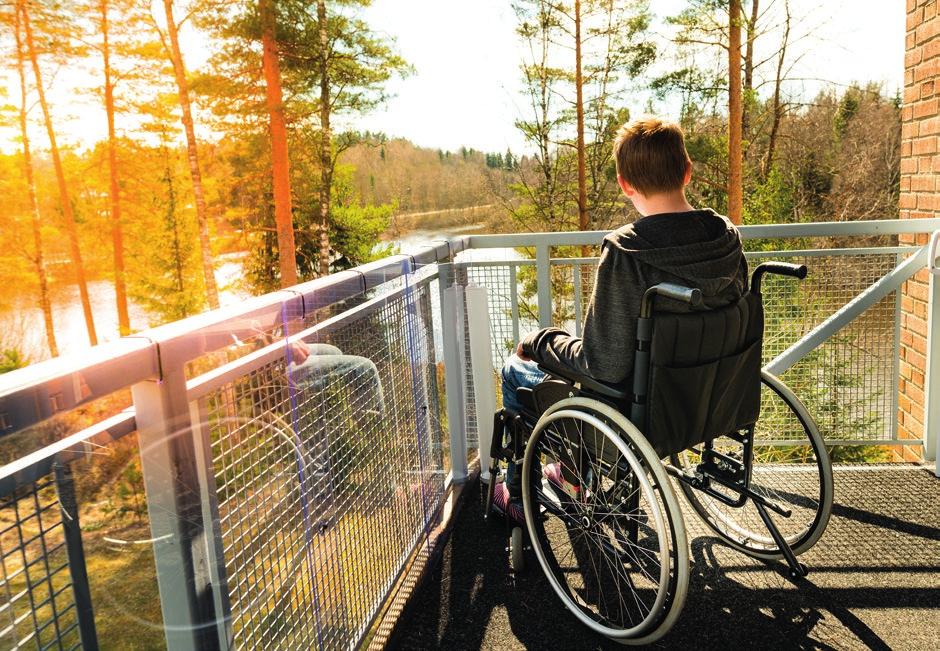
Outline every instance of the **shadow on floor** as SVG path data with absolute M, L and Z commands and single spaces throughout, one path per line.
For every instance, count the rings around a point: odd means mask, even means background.
M 751 648 L 759 645 L 763 649 L 876 649 L 929 648 L 940 636 L 940 513 L 940 480 L 918 472 L 915 481 L 924 483 L 926 490 L 904 490 L 905 495 L 919 494 L 922 508 L 899 508 L 892 490 L 916 477 L 913 472 L 888 481 L 888 489 L 843 501 L 838 498 L 866 485 L 870 488 L 873 475 L 860 478 L 837 475 L 837 500 L 829 528 L 819 545 L 804 557 L 812 572 L 796 585 L 788 580 L 784 564 L 764 564 L 735 552 L 697 526 L 688 512 L 691 577 L 685 608 L 672 631 L 654 646 L 661 648 Z M 508 570 L 505 526 L 483 522 L 479 487 L 472 487 L 439 566 L 408 606 L 392 647 L 400 649 L 621 649 L 625 647 L 592 633 L 567 612 L 548 585 L 533 554 L 528 555 L 529 570 L 517 577 Z

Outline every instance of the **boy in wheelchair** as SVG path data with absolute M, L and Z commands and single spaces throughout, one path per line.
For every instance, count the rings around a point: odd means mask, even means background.
M 512 528 L 509 550 L 512 569 L 522 570 L 525 549 L 532 549 L 555 594 L 586 627 L 625 644 L 648 644 L 664 636 L 679 616 L 689 583 L 689 550 L 683 515 L 672 486 L 678 486 L 693 511 L 727 546 L 764 561 L 785 560 L 794 580 L 806 576 L 807 568 L 795 558 L 819 541 L 831 513 L 833 486 L 831 464 L 819 430 L 805 406 L 780 380 L 761 368 L 764 321 L 760 282 L 765 272 L 804 279 L 807 267 L 777 262 L 760 263 L 749 280 L 739 232 L 724 216 L 690 207 L 683 190 L 691 178 L 691 166 L 678 125 L 647 118 L 623 126 L 614 147 L 619 184 L 642 218 L 605 236 L 582 338 L 552 327 L 527 335 L 503 368 L 503 408 L 495 414 L 485 509 L 502 511 Z M 507 480 L 497 481 L 504 466 Z
M 691 181 L 692 167 L 680 126 L 654 117 L 629 122 L 620 129 L 613 148 L 619 186 L 641 217 L 607 235 L 603 242 L 593 291 L 584 321 L 583 337 L 575 337 L 558 328 L 546 328 L 526 335 L 502 368 L 502 404 L 511 414 L 524 412 L 518 389 L 535 387 L 547 377 L 540 367 L 554 369 L 564 376 L 589 377 L 609 385 L 629 387 L 633 370 L 636 322 L 645 290 L 661 282 L 672 283 L 701 290 L 703 309 L 719 308 L 737 302 L 747 290 L 747 268 L 738 231 L 728 219 L 709 209 L 693 209 L 685 195 L 685 187 Z M 514 464 L 510 464 L 507 484 L 510 503 L 521 501 L 521 490 Z M 659 311 L 689 311 L 689 305 L 665 298 L 656 304 Z M 521 515 L 521 509 L 508 505 L 509 512 Z

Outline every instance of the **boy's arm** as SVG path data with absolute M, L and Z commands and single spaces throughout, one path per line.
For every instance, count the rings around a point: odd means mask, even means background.
M 523 352 L 537 362 L 563 366 L 574 371 L 608 383 L 619 383 L 632 372 L 635 323 L 639 306 L 639 296 L 635 283 L 624 282 L 628 279 L 637 279 L 636 269 L 623 268 L 630 263 L 603 246 L 592 295 L 585 318 L 583 337 L 575 337 L 558 328 L 548 328 L 528 334 L 522 343 Z

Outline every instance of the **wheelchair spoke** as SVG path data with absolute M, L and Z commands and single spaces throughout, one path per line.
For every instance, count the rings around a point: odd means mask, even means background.
M 533 544 L 547 573 L 558 581 L 556 589 L 563 598 L 573 600 L 572 608 L 612 631 L 643 631 L 664 616 L 662 604 L 672 592 L 663 581 L 673 581 L 675 561 L 669 546 L 669 530 L 661 527 L 672 515 L 664 512 L 659 496 L 662 486 L 635 457 L 626 458 L 621 437 L 611 434 L 608 423 L 588 418 L 560 418 L 543 426 L 539 436 L 533 435 L 529 443 L 538 453 L 527 450 L 528 472 L 534 472 L 530 458 L 537 458 L 538 474 L 530 476 L 531 492 L 543 507 L 533 535 Z M 527 507 L 527 522 L 532 509 Z
M 800 408 L 799 400 L 776 378 L 765 376 L 762 397 L 761 416 L 753 431 L 753 453 L 749 489 L 769 502 L 790 512 L 790 517 L 777 516 L 774 521 L 787 544 L 798 554 L 813 546 L 825 528 L 831 507 L 832 493 L 832 475 L 827 453 L 815 424 Z M 767 528 L 752 500 L 748 499 L 738 506 L 730 505 L 680 481 L 680 486 L 694 508 L 710 528 L 738 549 L 760 557 L 779 557 L 780 550 Z M 673 457 L 674 466 L 685 472 L 695 472 L 702 459 L 703 451 L 690 449 Z M 720 437 L 712 442 L 715 451 L 733 457 L 743 449 L 741 444 L 729 438 Z M 736 499 L 735 490 L 718 488 L 721 493 Z

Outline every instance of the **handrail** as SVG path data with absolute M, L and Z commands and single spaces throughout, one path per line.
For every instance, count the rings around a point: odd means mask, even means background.
M 840 222 L 818 222 L 793 224 L 748 225 L 739 227 L 743 240 L 770 238 L 777 239 L 786 239 L 810 237 L 859 236 L 911 234 L 928 234 L 940 228 L 940 218 L 929 219 L 885 220 L 871 220 Z M 610 231 L 573 231 L 569 232 L 553 232 L 477 235 L 469 236 L 469 249 L 531 247 L 538 245 L 563 246 L 599 245 Z
M 144 331 L 73 354 L 51 359 L 0 375 L 0 437 L 15 433 L 60 413 L 103 397 L 147 379 L 162 379 L 163 369 L 180 367 L 191 360 L 257 334 L 260 327 L 269 327 L 284 321 L 301 320 L 323 308 L 363 294 L 385 283 L 417 270 L 421 266 L 447 260 L 466 248 L 469 239 L 462 237 L 421 248 L 413 254 L 392 256 L 289 288 L 249 299 L 238 304 L 210 311 Z
M 0 436 L 21 430 L 59 413 L 102 397 L 146 379 L 159 379 L 164 368 L 178 368 L 186 362 L 255 334 L 260 324 L 272 325 L 284 320 L 300 320 L 323 308 L 362 294 L 421 266 L 451 259 L 458 253 L 467 249 L 536 246 L 547 249 L 551 246 L 598 244 L 607 231 L 578 232 L 475 235 L 438 241 L 413 253 L 397 255 L 283 290 L 246 300 L 237 305 L 210 311 L 92 348 L 77 354 L 48 360 L 0 376 Z M 933 219 L 838 222 L 744 226 L 740 228 L 743 239 L 904 234 L 928 234 L 940 230 L 940 218 Z

